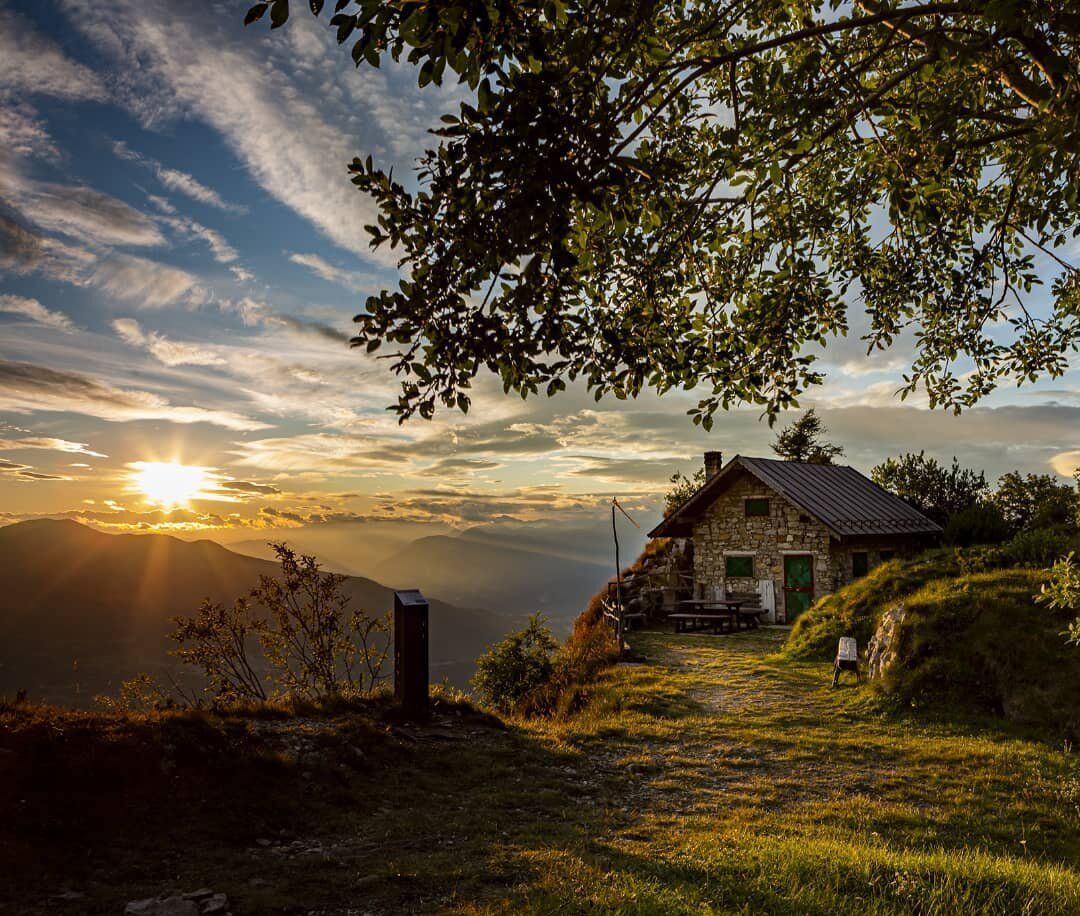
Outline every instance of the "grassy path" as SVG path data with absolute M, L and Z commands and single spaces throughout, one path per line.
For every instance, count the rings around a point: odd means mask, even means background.
M 355 752 L 357 723 L 345 717 L 310 727 L 316 746 L 295 764 L 268 761 L 258 777 L 236 774 L 224 802 L 200 788 L 167 813 L 138 811 L 128 832 L 53 830 L 52 859 L 10 869 L 25 880 L 10 899 L 0 888 L 0 913 L 117 912 L 128 899 L 205 887 L 229 894 L 234 914 L 351 914 L 400 912 L 519 913 L 1080 913 L 1080 767 L 1076 756 L 1023 736 L 976 724 L 936 724 L 877 716 L 855 689 L 830 690 L 828 666 L 777 659 L 784 632 L 766 630 L 727 637 L 641 633 L 632 636 L 646 663 L 619 666 L 594 688 L 587 712 L 568 722 L 525 723 L 507 729 L 447 711 L 427 729 L 394 729 Z M 69 906 L 48 897 L 67 888 L 85 895 Z M 119 785 L 118 805 L 130 800 L 130 787 Z M 271 726 L 232 724 L 250 734 Z

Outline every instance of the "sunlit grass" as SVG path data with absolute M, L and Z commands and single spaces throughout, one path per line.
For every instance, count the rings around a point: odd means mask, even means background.
M 136 815 L 131 833 L 103 834 L 100 820 L 93 827 L 97 879 L 90 899 L 98 909 L 169 888 L 213 887 L 229 894 L 237 911 L 389 912 L 864 913 L 1071 913 L 1080 911 L 1080 770 L 1075 756 L 1015 729 L 1004 730 L 992 721 L 903 718 L 883 714 L 856 689 L 829 690 L 829 665 L 779 657 L 782 636 L 767 631 L 727 637 L 638 633 L 632 636 L 646 663 L 618 666 L 591 687 L 584 712 L 567 720 L 515 721 L 503 730 L 451 697 L 433 736 L 404 737 L 382 718 L 386 700 L 345 708 L 234 711 L 229 718 L 199 721 L 200 746 L 218 748 L 217 732 L 247 736 L 239 748 L 190 759 L 226 767 L 232 795 L 181 793 L 182 810 Z M 292 763 L 288 753 L 255 767 L 251 754 L 262 755 L 259 735 L 271 727 L 318 741 L 322 763 Z M 126 810 L 141 811 L 129 782 L 100 782 Z M 82 849 L 81 819 L 58 835 Z M 95 773 L 93 757 L 81 754 L 78 773 Z M 83 866 L 68 855 L 59 866 L 69 876 Z M 167 742 L 182 746 L 185 730 L 172 727 Z M 146 823 L 169 823 L 169 831 L 144 831 Z M 296 837 L 303 841 L 298 852 L 281 852 Z

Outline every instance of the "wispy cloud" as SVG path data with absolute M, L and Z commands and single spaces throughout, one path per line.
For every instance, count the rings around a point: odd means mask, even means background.
M 238 254 L 220 233 L 188 217 L 172 216 L 161 216 L 162 220 L 179 234 L 187 238 L 201 240 L 207 244 L 214 258 L 218 263 L 229 264 L 237 260 Z
M 186 271 L 143 258 L 129 255 L 115 255 L 99 265 L 93 273 L 92 282 L 111 295 L 140 307 L 158 308 L 180 302 L 191 305 L 196 305 L 206 301 L 206 293 L 198 284 L 197 278 Z
M 307 268 L 323 279 L 351 290 L 357 291 L 377 285 L 377 280 L 370 274 L 345 269 L 330 263 L 320 256 L 312 253 L 293 253 L 288 256 L 291 262 Z
M 105 85 L 97 74 L 85 66 L 68 58 L 52 40 L 33 29 L 25 18 L 7 10 L 0 8 L 0 89 L 28 94 L 36 93 L 74 100 L 104 101 L 109 97 Z
M 87 443 L 75 442 L 63 439 L 50 437 L 23 437 L 15 439 L 0 439 L 0 451 L 37 450 L 47 450 L 98 458 L 107 458 L 105 454 L 90 449 Z
M 177 169 L 165 166 L 160 162 L 131 149 L 124 141 L 114 141 L 113 148 L 117 156 L 126 160 L 136 162 L 150 170 L 165 187 L 173 191 L 184 195 L 198 202 L 227 212 L 240 213 L 246 212 L 245 208 L 225 201 L 215 190 L 206 186 L 193 176 Z
M 62 0 L 74 26 L 114 60 L 123 76 L 117 91 L 129 107 L 148 126 L 179 115 L 197 118 L 217 130 L 263 190 L 309 221 L 337 245 L 391 265 L 397 262 L 393 252 L 370 253 L 365 225 L 374 221 L 375 206 L 352 186 L 344 166 L 358 151 L 356 142 L 339 120 L 323 112 L 324 99 L 300 90 L 289 71 L 288 48 L 279 44 L 260 45 L 253 35 L 246 42 L 237 42 L 235 13 L 222 11 L 219 19 L 208 19 L 201 3 L 196 5 L 199 22 L 191 21 L 194 8 L 160 0 L 117 0 L 87 16 L 82 2 Z M 282 53 L 281 66 L 267 66 L 267 53 Z M 296 28 L 306 30 L 319 28 L 297 17 Z M 329 34 L 314 37 L 330 49 Z M 337 114 L 347 117 L 350 106 L 341 105 Z
M 21 177 L 16 181 L 9 181 L 7 191 L 14 196 L 12 202 L 36 225 L 47 232 L 56 232 L 94 245 L 151 247 L 163 245 L 165 240 L 154 220 L 117 198 L 88 187 L 39 182 Z
M 36 299 L 6 294 L 0 296 L 0 312 L 19 316 L 34 323 L 58 330 L 69 332 L 74 330 L 74 325 L 68 317 L 60 312 L 47 309 Z
M 231 411 L 173 404 L 160 395 L 138 389 L 120 388 L 78 373 L 55 370 L 37 365 L 0 360 L 0 409 L 20 413 L 42 411 L 80 414 L 114 422 L 142 420 L 163 420 L 180 424 L 205 423 L 237 431 L 251 431 L 269 428 L 267 424 Z
M 222 365 L 225 361 L 222 357 L 201 345 L 170 340 L 159 333 L 153 331 L 145 332 L 136 320 L 128 318 L 113 320 L 112 325 L 117 334 L 127 343 L 146 350 L 164 365 L 172 367 L 183 365 L 206 366 Z

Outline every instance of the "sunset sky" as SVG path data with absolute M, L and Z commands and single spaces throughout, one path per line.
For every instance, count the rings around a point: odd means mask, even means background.
M 391 253 L 370 253 L 362 225 L 373 221 L 373 207 L 348 182 L 347 161 L 370 154 L 405 177 L 439 115 L 455 104 L 456 88 L 417 90 L 411 67 L 355 70 L 326 27 L 299 9 L 287 30 L 241 27 L 247 2 L 0 0 L 0 522 L 45 515 L 78 517 L 111 529 L 143 525 L 227 529 L 319 523 L 328 519 L 391 515 L 464 524 L 500 517 L 563 519 L 596 515 L 613 493 L 643 513 L 656 511 L 671 472 L 696 468 L 705 449 L 766 455 L 773 433 L 753 409 L 720 415 L 709 436 L 688 422 L 694 393 L 597 404 L 581 389 L 552 400 L 506 398 L 492 378 L 480 379 L 469 418 L 447 413 L 401 426 L 385 408 L 396 399 L 397 383 L 382 362 L 348 349 L 349 327 L 365 296 L 397 281 Z M 855 320 L 853 334 L 827 348 L 823 364 L 830 380 L 803 404 L 816 406 L 850 464 L 866 471 L 887 455 L 920 450 L 998 475 L 1010 469 L 1067 474 L 1080 462 L 1080 361 L 1061 379 L 999 392 L 960 419 L 895 396 L 913 341 L 867 359 Z M 160 463 L 199 468 L 163 484 Z

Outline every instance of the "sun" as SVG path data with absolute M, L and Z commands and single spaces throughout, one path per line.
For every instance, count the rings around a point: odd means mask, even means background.
M 148 501 L 167 507 L 185 505 L 198 495 L 208 480 L 205 468 L 189 466 L 174 462 L 137 462 L 132 465 L 133 473 L 132 478 L 135 485 Z

